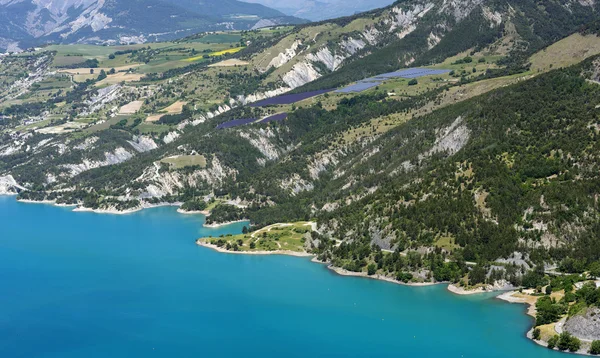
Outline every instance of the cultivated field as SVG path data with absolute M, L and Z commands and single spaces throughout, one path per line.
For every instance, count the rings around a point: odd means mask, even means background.
M 180 169 L 185 167 L 189 167 L 198 166 L 204 168 L 207 163 L 205 157 L 202 155 L 183 155 L 179 156 L 174 156 L 163 159 L 159 162 L 169 164 L 170 169 Z

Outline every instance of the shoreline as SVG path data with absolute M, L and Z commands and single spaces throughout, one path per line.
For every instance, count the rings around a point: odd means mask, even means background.
M 203 239 L 199 239 L 195 242 L 199 246 L 209 248 L 220 253 L 232 254 L 243 255 L 282 255 L 298 257 L 311 257 L 315 255 L 309 253 L 303 252 L 298 252 L 287 250 L 263 251 L 231 251 L 206 242 L 200 241 Z
M 143 210 L 143 208 L 142 207 L 138 207 L 126 210 L 104 209 L 95 209 L 82 207 L 78 207 L 74 209 L 71 211 L 76 212 L 92 212 L 98 214 L 124 215 L 134 213 Z
M 461 296 L 499 292 L 501 293 L 494 298 L 510 303 L 527 304 L 527 309 L 526 314 L 534 319 L 536 314 L 535 305 L 521 297 L 514 297 L 513 295 L 520 292 L 515 290 L 488 289 L 481 286 L 473 290 L 467 290 L 454 284 L 445 282 L 410 282 L 406 283 L 379 274 L 369 275 L 365 272 L 352 272 L 339 267 L 335 267 L 328 263 L 318 260 L 316 255 L 304 252 L 297 252 L 285 250 L 267 251 L 231 251 L 204 241 L 201 241 L 205 239 L 197 239 L 196 244 L 216 251 L 220 253 L 244 255 L 283 255 L 299 257 L 312 257 L 311 262 L 326 265 L 326 268 L 341 276 L 357 277 L 388 282 L 400 285 L 414 287 L 424 287 L 443 284 L 447 284 L 447 290 L 453 294 Z M 535 327 L 532 325 L 526 333 L 526 337 L 533 342 L 547 349 L 547 342 L 533 339 L 533 331 Z M 577 352 L 567 352 L 557 351 L 563 353 L 569 353 L 587 356 L 592 356 L 587 351 L 588 347 L 582 339 L 583 346 L 581 350 Z
M 40 200 L 20 199 L 16 199 L 17 202 L 29 204 L 40 204 L 51 205 L 59 207 L 74 207 L 73 212 L 92 212 L 98 214 L 125 215 L 141 211 L 145 209 L 151 209 L 161 207 L 180 207 L 183 203 L 179 202 L 171 203 L 160 203 L 156 204 L 144 203 L 137 207 L 125 210 L 117 210 L 113 208 L 107 209 L 95 209 L 79 206 L 79 204 L 60 204 L 56 203 L 56 200 Z M 176 211 L 181 214 L 201 214 L 207 216 L 209 213 L 205 211 L 191 212 L 184 211 L 179 208 Z M 19 194 L 12 195 L 6 194 L 6 196 L 15 196 Z M 227 223 L 220 225 L 227 225 Z
M 208 224 L 204 223 L 203 226 L 203 227 L 208 228 L 216 228 L 224 226 L 226 226 L 237 223 L 248 222 L 249 220 L 247 219 L 243 219 L 245 220 L 240 220 L 232 221 L 221 223 Z
M 385 276 L 378 274 L 373 275 L 369 275 L 364 272 L 354 272 L 346 270 L 342 268 L 336 267 L 326 263 L 321 262 L 317 260 L 312 260 L 313 262 L 320 263 L 327 265 L 327 268 L 332 271 L 341 276 L 356 277 L 366 278 L 369 279 L 383 281 L 404 286 L 417 287 L 424 287 L 436 285 L 442 285 L 447 283 L 441 282 L 406 282 L 399 281 L 390 277 Z
M 180 206 L 177 210 L 178 213 L 185 215 L 197 215 L 199 214 L 207 216 L 211 213 L 210 212 L 206 210 L 194 211 L 186 211 L 182 209 Z
M 478 288 L 472 290 L 468 290 L 462 287 L 457 286 L 454 284 L 449 284 L 447 288 L 447 290 L 454 294 L 463 296 L 479 294 L 494 292 L 496 291 L 489 291 L 485 289 L 482 287 L 476 287 Z
M 527 301 L 527 299 L 520 297 L 513 296 L 521 292 L 514 290 L 510 290 L 512 291 L 505 292 L 497 296 L 495 298 L 504 301 L 508 303 L 520 304 L 524 304 L 527 306 L 526 315 L 531 316 L 535 321 L 536 315 L 536 308 L 534 303 Z M 587 356 L 594 356 L 588 352 L 589 344 L 591 344 L 591 341 L 583 339 L 576 337 L 581 341 L 582 345 L 580 350 L 575 352 L 567 351 L 561 351 L 557 349 L 551 349 L 555 351 L 562 353 L 566 353 Z M 527 332 L 525 336 L 533 342 L 539 345 L 548 349 L 548 343 L 543 340 L 537 340 L 533 338 L 533 330 L 535 329 L 535 325 L 533 325 Z M 564 318 L 555 324 L 557 325 L 564 321 Z M 556 335 L 560 334 L 554 326 Z
M 211 249 L 221 253 L 243 255 L 282 255 L 298 257 L 312 257 L 311 262 L 326 265 L 326 268 L 342 276 L 351 276 L 371 279 L 378 280 L 405 286 L 418 287 L 422 287 L 435 285 L 446 284 L 445 282 L 409 282 L 407 283 L 393 279 L 379 274 L 370 276 L 364 272 L 352 272 L 341 268 L 335 267 L 330 264 L 318 260 L 315 254 L 304 252 L 299 252 L 287 250 L 261 251 L 232 251 L 209 243 L 205 241 L 207 238 L 196 239 L 196 244 L 199 246 Z
M 221 253 L 244 255 L 281 255 L 297 257 L 312 257 L 311 261 L 315 263 L 326 265 L 326 268 L 341 276 L 359 277 L 383 281 L 400 285 L 414 287 L 421 287 L 444 284 L 448 284 L 447 290 L 454 294 L 462 296 L 487 293 L 502 292 L 494 298 L 510 303 L 524 304 L 528 306 L 525 314 L 535 319 L 535 304 L 522 297 L 516 297 L 513 295 L 521 293 L 516 290 L 487 289 L 483 287 L 479 287 L 473 290 L 468 290 L 446 282 L 410 282 L 406 283 L 379 274 L 369 275 L 365 272 L 352 272 L 321 261 L 317 259 L 316 255 L 305 252 L 298 252 L 287 250 L 263 251 L 231 251 L 198 239 L 195 243 L 199 246 L 206 247 Z M 95 209 L 80 207 L 76 204 L 57 204 L 55 200 L 47 200 L 39 201 L 26 199 L 22 200 L 17 199 L 16 201 L 29 204 L 50 204 L 59 207 L 76 207 L 72 212 L 91 212 L 101 214 L 105 214 L 124 215 L 134 213 L 146 209 L 168 206 L 181 206 L 181 203 L 173 203 L 143 204 L 138 207 L 121 211 L 113 209 Z M 547 349 L 547 342 L 533 339 L 533 331 L 535 327 L 532 325 L 526 333 L 526 337 L 538 345 Z M 592 356 L 587 352 L 589 341 L 582 340 L 582 350 L 575 352 L 557 351 L 563 353 L 569 353 L 587 356 Z M 249 220 L 238 220 L 224 223 L 204 225 L 203 226 L 209 228 L 215 228 L 225 226 L 236 223 L 245 222 Z M 178 208 L 177 212 L 184 215 L 200 214 L 207 215 L 205 211 L 197 211 L 187 212 Z M 15 196 L 18 194 L 2 194 L 2 196 Z

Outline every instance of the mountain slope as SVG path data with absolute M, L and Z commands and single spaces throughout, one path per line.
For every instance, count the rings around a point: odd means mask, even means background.
M 355 17 L 289 28 L 198 36 L 152 47 L 94 47 L 73 52 L 61 48 L 0 58 L 3 85 L 0 160 L 3 187 L 17 187 L 21 199 L 52 200 L 88 208 L 125 210 L 163 202 L 185 202 L 190 209 L 214 198 L 233 205 L 220 205 L 207 220 L 219 222 L 248 218 L 258 227 L 273 223 L 316 219 L 320 231 L 306 247 L 338 267 L 364 272 L 370 264 L 383 276 L 414 281 L 456 281 L 469 273 L 465 260 L 479 263 L 480 269 L 506 269 L 498 276 L 516 285 L 525 280 L 524 274 L 535 265 L 558 264 L 567 257 L 578 260 L 584 268 L 599 257 L 596 249 L 581 249 L 597 236 L 598 210 L 598 58 L 600 42 L 595 21 L 575 33 L 582 21 L 599 19 L 596 4 L 566 0 L 549 2 L 542 8 L 529 1 L 425 1 L 413 0 Z M 417 63 L 452 72 L 410 80 L 393 78 L 361 94 L 331 92 L 292 104 L 258 105 L 255 101 L 304 86 L 336 86 L 370 74 L 394 70 Z M 53 62 L 81 61 L 72 72 L 57 72 Z M 256 121 L 286 111 L 286 119 L 263 124 Z M 94 74 L 81 64 L 98 61 Z M 565 69 L 554 70 L 584 60 L 582 64 Z M 394 252 L 382 259 L 381 249 Z M 231 50 L 241 41 L 249 46 Z M 33 75 L 18 71 L 26 66 Z M 95 74 L 104 71 L 102 80 Z
M 13 49 L 48 42 L 71 43 L 136 43 L 154 40 L 171 39 L 207 30 L 250 29 L 260 21 L 268 20 L 272 23 L 298 23 L 302 20 L 287 16 L 277 11 L 260 5 L 243 3 L 235 0 L 219 1 L 211 1 L 131 0 L 120 1 L 114 0 L 69 0 L 59 1 L 1 0 L 0 5 L 1 32 L 0 49 Z
M 573 0 L 551 0 L 543 8 L 530 0 L 517 2 L 468 0 L 461 1 L 423 0 L 415 0 L 396 3 L 388 7 L 349 17 L 301 26 L 275 44 L 270 44 L 268 49 L 245 56 L 258 71 L 269 73 L 266 81 L 276 83 L 285 91 L 301 87 L 297 92 L 338 87 L 348 83 L 405 67 L 438 63 L 445 58 L 467 51 L 485 51 L 505 58 L 506 64 L 515 70 L 525 65 L 522 61 L 539 49 L 577 30 L 583 25 L 598 18 L 598 4 Z
M 283 1 L 273 0 L 247 0 L 247 2 L 255 3 L 259 3 L 281 11 L 289 15 L 308 19 L 312 21 L 319 21 L 347 16 L 381 7 L 387 6 L 395 1 L 389 0 L 360 0 L 356 1 L 328 0 L 315 1 L 311 0 L 287 0 Z

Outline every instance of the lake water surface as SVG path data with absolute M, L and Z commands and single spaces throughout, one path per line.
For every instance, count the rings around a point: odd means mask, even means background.
M 524 314 L 525 306 L 501 302 L 491 295 L 462 297 L 449 293 L 444 285 L 413 288 L 362 278 L 342 277 L 307 259 L 281 256 L 254 256 L 221 254 L 194 244 L 197 237 L 241 232 L 242 223 L 216 229 L 202 229 L 203 216 L 182 216 L 173 208 L 157 208 L 122 216 L 72 212 L 67 208 L 19 203 L 10 197 L 0 197 L 0 357 L 89 357 L 428 357 L 566 357 L 531 343 L 524 335 L 533 321 Z

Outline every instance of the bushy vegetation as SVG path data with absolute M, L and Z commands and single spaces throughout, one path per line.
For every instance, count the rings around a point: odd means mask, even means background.
M 209 224 L 222 223 L 236 221 L 244 219 L 244 214 L 243 210 L 235 206 L 226 204 L 217 205 L 211 212 L 211 215 L 206 218 L 206 223 Z
M 600 354 L 600 341 L 596 340 L 592 342 L 589 352 L 591 354 L 596 355 Z
M 201 211 L 205 210 L 208 206 L 208 204 L 203 200 L 189 200 L 191 201 L 186 201 L 183 205 L 182 203 L 181 209 L 185 211 Z

